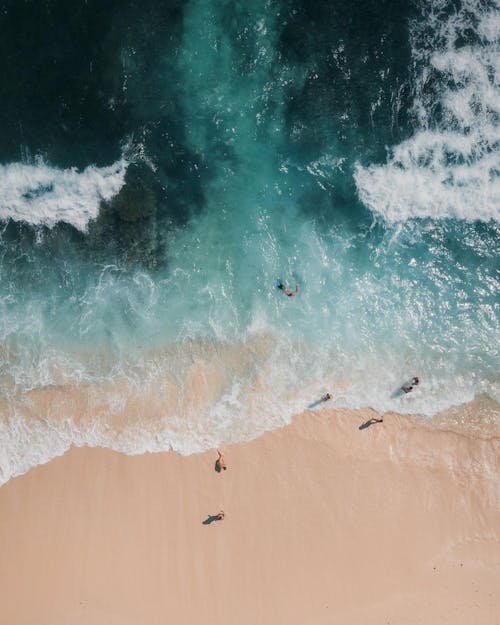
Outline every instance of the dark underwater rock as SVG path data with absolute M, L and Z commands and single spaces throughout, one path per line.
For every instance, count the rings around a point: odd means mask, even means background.
M 156 194 L 154 190 L 155 183 L 152 173 L 146 166 L 139 164 L 133 164 L 128 167 L 125 178 L 125 184 L 117 195 L 111 202 L 111 208 L 122 221 L 129 222 L 136 222 L 141 219 L 152 217 L 156 212 L 157 201 Z

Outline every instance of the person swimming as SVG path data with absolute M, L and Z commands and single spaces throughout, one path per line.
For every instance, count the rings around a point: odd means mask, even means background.
M 417 377 L 413 377 L 410 382 L 405 383 L 401 388 L 401 389 L 404 393 L 408 393 L 412 391 L 416 385 L 417 386 L 419 383 L 419 378 Z
M 293 290 L 293 291 L 287 288 L 287 287 L 281 280 L 277 280 L 277 288 L 281 290 L 289 297 L 295 296 L 298 292 L 298 286 L 296 283 L 295 290 Z

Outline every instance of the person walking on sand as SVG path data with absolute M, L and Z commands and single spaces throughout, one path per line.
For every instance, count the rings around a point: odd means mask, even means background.
M 287 286 L 280 280 L 278 280 L 277 287 L 277 288 L 281 290 L 289 297 L 295 296 L 298 292 L 298 286 L 296 283 L 295 290 L 293 290 L 293 291 L 287 288 Z
M 217 451 L 218 455 L 218 458 L 216 462 L 216 469 L 219 473 L 222 470 L 227 470 L 227 465 L 226 465 L 223 453 L 218 449 Z
M 206 519 L 201 523 L 204 525 L 210 525 L 214 522 L 224 520 L 225 516 L 225 514 L 223 510 L 221 510 L 218 514 L 212 515 L 208 515 Z
M 377 418 L 373 417 L 359 426 L 358 430 L 363 430 L 369 427 L 374 424 L 379 423 L 383 423 L 383 418 Z
M 323 397 L 322 395 L 321 401 L 324 402 L 331 400 L 333 398 L 332 394 L 328 393 L 326 393 Z
M 405 383 L 401 388 L 401 389 L 404 393 L 408 393 L 412 391 L 416 385 L 417 386 L 419 383 L 419 378 L 417 377 L 413 377 L 410 382 Z

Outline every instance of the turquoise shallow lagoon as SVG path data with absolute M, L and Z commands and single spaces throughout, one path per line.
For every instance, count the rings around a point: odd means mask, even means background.
M 77 11 L 56 0 L 31 7 L 8 2 L 2 17 L 0 116 L 5 130 L 0 151 L 0 308 L 1 476 L 5 479 L 76 444 L 108 445 L 131 453 L 173 448 L 187 454 L 227 441 L 241 440 L 285 423 L 327 391 L 334 393 L 333 405 L 420 414 L 423 418 L 476 399 L 493 400 L 487 419 L 498 420 L 499 380 L 498 270 L 500 195 L 498 146 L 500 110 L 498 69 L 500 14 L 494 1 L 348 2 L 255 1 L 243 3 L 210 0 L 85 3 Z M 38 391 L 63 388 L 80 395 L 57 411 L 34 399 Z M 409 396 L 396 393 L 402 383 L 417 374 L 422 384 Z M 279 279 L 300 292 L 290 299 L 276 288 Z M 125 434 L 118 425 L 126 412 Z M 81 397 L 87 397 L 83 422 Z

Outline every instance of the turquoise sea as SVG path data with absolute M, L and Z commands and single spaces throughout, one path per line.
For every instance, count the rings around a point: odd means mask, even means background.
M 451 408 L 482 401 L 484 422 L 498 426 L 499 377 L 500 65 L 500 6 L 496 0 L 307 0 L 136 0 L 2 1 L 0 16 L 0 353 L 0 482 L 64 452 L 72 444 L 102 445 L 130 453 L 174 449 L 186 454 L 250 437 L 286 423 L 328 391 L 335 395 L 329 405 L 416 414 L 425 419 Z M 401 384 L 416 374 L 422 382 L 411 394 L 396 393 Z M 290 299 L 276 287 L 278 279 L 300 292 Z

